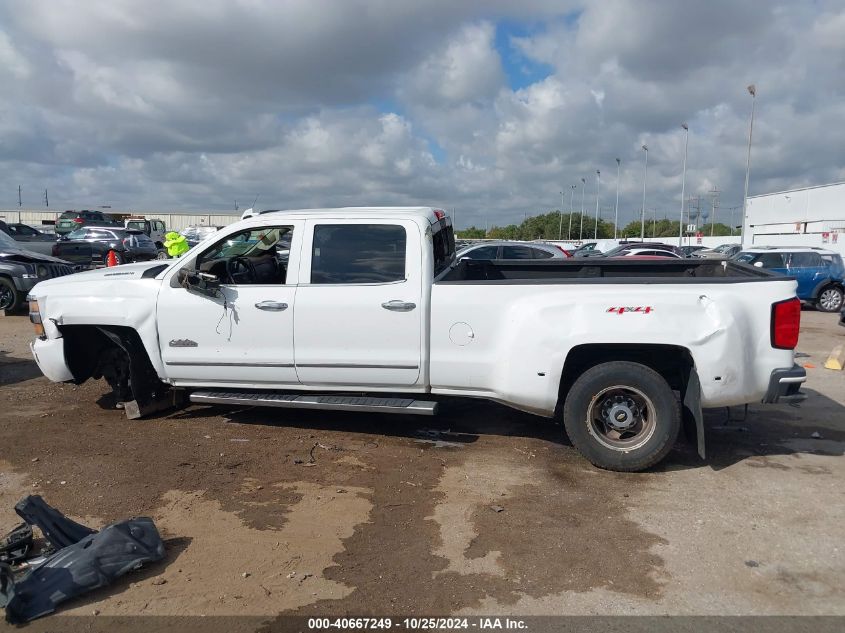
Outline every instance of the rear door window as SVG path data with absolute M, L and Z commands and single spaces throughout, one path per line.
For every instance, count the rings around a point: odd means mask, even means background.
M 541 249 L 536 248 L 532 249 L 533 253 L 535 259 L 543 259 L 552 258 L 553 254 L 551 252 Z
M 506 260 L 513 259 L 532 259 L 532 249 L 524 246 L 518 246 L 506 245 L 502 247 L 502 259 Z
M 343 284 L 388 283 L 406 280 L 405 267 L 407 244 L 406 229 L 400 225 L 380 224 L 317 224 L 314 228 L 311 262 L 311 284 Z
M 473 249 L 461 256 L 476 260 L 494 260 L 498 258 L 498 246 L 494 246 L 485 246 Z

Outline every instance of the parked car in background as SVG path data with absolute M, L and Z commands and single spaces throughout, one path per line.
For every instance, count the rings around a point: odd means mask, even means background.
M 159 251 L 151 239 L 142 232 L 132 229 L 92 226 L 71 232 L 55 243 L 52 254 L 75 264 L 88 267 L 107 264 L 109 251 L 114 251 L 118 264 L 156 259 Z
M 591 255 L 594 256 L 615 257 L 626 256 L 630 254 L 656 256 L 669 256 L 684 257 L 683 251 L 678 247 L 656 242 L 625 242 L 614 248 L 600 254 Z M 664 254 L 669 253 L 669 255 Z
M 692 257 L 697 252 L 705 249 L 706 247 L 699 245 L 684 245 L 680 247 L 683 252 L 685 257 Z
M 219 226 L 193 225 L 187 227 L 180 232 L 187 240 L 190 247 L 196 246 L 199 243 L 215 233 L 223 227 Z
M 711 249 L 702 249 L 694 253 L 693 256 L 702 258 L 713 259 L 726 259 L 734 256 L 742 250 L 741 244 L 733 243 L 726 243 Z
M 845 304 L 845 267 L 841 256 L 836 252 L 820 248 L 806 247 L 756 247 L 741 252 L 732 259 L 779 273 L 795 277 L 798 283 L 797 296 L 801 300 L 814 305 L 819 310 L 825 312 L 839 312 Z
M 22 248 L 46 255 L 50 255 L 52 251 L 52 247 L 56 240 L 56 236 L 41 232 L 25 224 L 19 223 L 10 223 L 0 220 L 0 231 L 10 236 Z
M 164 245 L 165 237 L 167 231 L 164 221 L 157 219 L 147 219 L 143 217 L 133 217 L 124 220 L 124 227 L 128 229 L 132 229 L 141 231 L 151 239 L 159 250 L 158 259 L 168 259 L 167 251 Z
M 4 232 L 0 230 L 0 311 L 11 313 L 17 311 L 23 307 L 28 292 L 40 281 L 70 274 L 74 271 L 70 264 L 54 257 L 22 248 L 21 244 Z
M 58 218 L 55 225 L 57 235 L 65 235 L 73 231 L 86 226 L 93 225 L 104 227 L 113 227 L 122 226 L 106 214 L 99 211 L 81 210 L 83 211 L 64 211 Z
M 633 257 L 643 259 L 655 259 L 668 258 L 681 259 L 682 256 L 673 251 L 664 249 L 656 249 L 648 247 L 639 247 L 626 249 L 617 254 L 613 255 L 607 254 L 606 257 Z
M 563 248 L 555 245 L 535 243 L 528 243 L 505 241 L 498 242 L 485 242 L 467 247 L 457 253 L 457 259 L 490 260 L 514 260 L 537 259 L 561 259 L 571 257 Z

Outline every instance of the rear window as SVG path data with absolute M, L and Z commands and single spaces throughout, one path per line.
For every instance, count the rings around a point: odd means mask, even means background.
M 405 261 L 407 242 L 405 227 L 397 225 L 366 224 L 342 225 L 320 224 L 315 226 L 312 250 L 311 284 L 322 284 L 387 283 L 405 280 Z
M 79 214 L 76 212 L 71 211 L 67 211 L 62 213 L 59 217 L 59 219 L 72 219 L 76 218 Z
M 502 247 L 502 259 L 506 260 L 519 259 L 532 259 L 532 248 L 521 246 L 514 246 L 506 245 Z

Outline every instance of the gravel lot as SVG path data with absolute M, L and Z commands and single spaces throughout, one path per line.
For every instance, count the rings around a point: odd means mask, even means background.
M 53 384 L 41 377 L 27 350 L 31 327 L 26 317 L 0 317 L 0 531 L 16 524 L 13 505 L 23 494 L 36 493 L 72 517 L 97 526 L 134 515 L 152 515 L 167 541 L 168 560 L 129 575 L 111 587 L 67 604 L 65 614 L 254 615 L 270 620 L 281 614 L 845 614 L 845 373 L 822 369 L 825 357 L 845 336 L 834 315 L 804 312 L 799 362 L 808 366 L 808 401 L 801 407 L 751 405 L 746 420 L 741 409 L 708 411 L 708 460 L 699 461 L 692 446 L 681 444 L 657 470 L 630 476 L 595 470 L 564 439 L 561 425 L 492 405 L 470 401 L 447 401 L 436 419 L 195 406 L 150 420 L 130 421 L 110 405 L 104 381 L 79 386 Z

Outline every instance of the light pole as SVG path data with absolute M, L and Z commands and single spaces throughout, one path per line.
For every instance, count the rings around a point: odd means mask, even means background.
M 752 103 L 750 119 L 746 169 L 743 205 L 743 220 L 741 234 L 741 245 L 744 250 L 747 236 L 746 227 L 748 218 L 747 203 L 749 183 L 751 150 L 753 127 L 754 116 L 756 96 L 756 88 L 754 84 L 750 84 L 747 89 L 752 98 Z
M 682 246 L 683 232 L 684 205 L 685 189 L 685 178 L 687 158 L 688 140 L 689 134 L 688 125 L 684 122 L 681 126 L 685 131 L 685 146 L 683 163 L 682 180 L 681 202 L 679 224 L 679 247 Z
M 597 239 L 597 231 L 599 216 L 599 203 L 600 181 L 600 170 L 596 170 L 596 210 L 594 230 L 594 239 Z
M 559 234 L 558 241 L 561 241 L 562 237 L 562 210 L 564 202 L 564 195 L 562 191 L 560 193 L 561 199 L 561 203 L 559 213 Z
M 615 211 L 614 230 L 614 239 L 617 239 L 618 225 L 618 211 L 619 197 L 620 175 L 620 170 L 621 162 L 620 158 L 616 158 L 617 166 L 617 172 L 616 195 Z
M 648 149 L 647 145 L 642 145 L 642 149 L 644 150 L 645 154 L 644 172 L 643 185 L 643 196 L 641 214 L 641 241 L 644 241 L 645 214 L 646 194 L 647 173 L 648 159 Z
M 584 197 L 586 185 L 586 179 L 582 177 L 581 179 L 582 185 L 582 199 L 580 219 L 579 240 L 580 242 L 583 238 L 583 220 L 585 208 L 585 199 Z
M 572 217 L 574 209 L 573 204 L 574 191 L 577 187 L 577 185 L 570 185 L 570 204 L 569 219 L 568 236 L 568 240 L 571 240 L 572 221 Z

